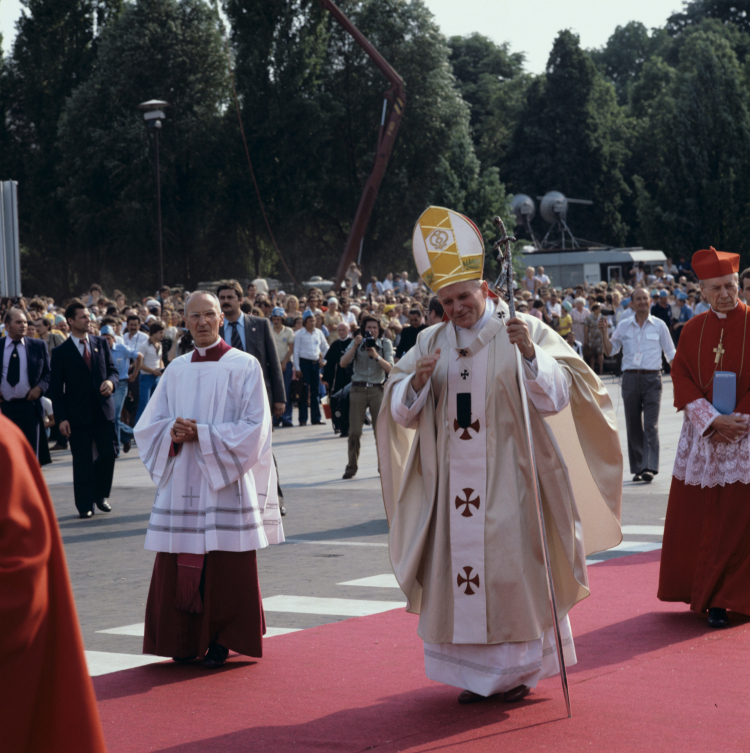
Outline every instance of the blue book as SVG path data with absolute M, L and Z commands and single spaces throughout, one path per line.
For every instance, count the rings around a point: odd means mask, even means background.
M 716 371 L 713 383 L 713 407 L 723 415 L 728 415 L 734 412 L 736 405 L 736 374 L 731 372 Z

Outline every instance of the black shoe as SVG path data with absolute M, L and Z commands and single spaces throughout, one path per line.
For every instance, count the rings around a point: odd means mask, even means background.
M 195 656 L 185 657 L 173 657 L 172 659 L 174 662 L 183 663 L 189 662 L 194 660 L 198 658 L 197 655 L 193 655 Z
M 285 516 L 286 515 L 286 511 L 284 506 L 280 504 L 280 508 L 279 508 L 281 516 Z
M 124 453 L 128 453 L 130 451 L 131 447 L 131 442 L 129 441 L 124 441 L 122 445 L 122 449 Z
M 79 513 L 79 517 L 82 519 L 87 519 L 92 518 L 94 514 L 92 509 L 88 511 Z
M 635 474 L 632 480 L 634 482 L 639 482 L 643 481 L 641 474 Z
M 356 474 L 356 471 L 352 471 L 346 470 L 342 477 L 344 479 L 349 479 L 353 478 Z
M 68 449 L 68 445 L 57 442 L 51 449 L 51 451 L 66 450 Z
M 307 426 L 306 425 L 307 422 L 304 422 L 300 421 L 298 425 L 301 427 Z
M 722 608 L 709 608 L 708 613 L 708 625 L 712 628 L 724 628 L 729 626 L 729 622 L 726 609 Z
M 210 644 L 207 652 L 201 663 L 207 667 L 212 669 L 219 668 L 225 664 L 228 656 L 228 649 L 216 643 Z
M 110 505 L 106 500 L 102 499 L 103 500 L 97 500 L 96 503 L 97 508 L 102 511 L 107 513 L 112 511 L 112 507 Z
M 648 470 L 644 470 L 641 474 L 642 480 L 646 483 L 650 483 L 653 479 L 655 474 L 652 472 Z
M 293 427 L 293 423 L 290 421 L 282 421 L 280 425 L 282 427 L 286 428 Z
M 313 420 L 312 425 L 326 425 L 326 422 L 321 420 L 322 421 L 314 421 Z

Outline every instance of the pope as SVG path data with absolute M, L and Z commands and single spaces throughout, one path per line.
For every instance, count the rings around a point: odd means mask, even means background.
M 464 689 L 458 700 L 468 704 L 499 693 L 504 701 L 520 701 L 538 681 L 559 671 L 542 542 L 539 533 L 532 473 L 525 435 L 521 391 L 526 389 L 566 665 L 576 662 L 568 612 L 589 593 L 585 561 L 587 554 L 614 546 L 621 541 L 620 518 L 622 458 L 612 403 L 602 383 L 560 336 L 536 318 L 524 315 L 510 318 L 507 305 L 492 294 L 483 280 L 484 241 L 471 220 L 447 208 L 429 207 L 418 220 L 413 233 L 413 252 L 418 272 L 443 304 L 445 320 L 420 332 L 415 346 L 394 366 L 386 387 L 377 436 L 384 500 L 390 527 L 390 556 L 397 580 L 408 600 L 408 610 L 420 615 L 418 633 L 424 641 L 425 670 L 429 678 Z M 523 374 L 517 368 L 517 348 L 523 356 Z

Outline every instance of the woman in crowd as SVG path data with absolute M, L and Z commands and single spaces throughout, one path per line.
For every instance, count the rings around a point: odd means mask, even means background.
M 293 295 L 288 295 L 285 299 L 284 305 L 286 318 L 284 324 L 289 327 L 293 327 L 296 318 L 301 315 L 299 308 L 299 299 Z
M 336 331 L 339 323 L 343 322 L 343 318 L 339 310 L 337 298 L 332 297 L 328 299 L 328 309 L 324 315 L 323 322 L 329 333 L 328 340 L 329 344 L 333 344 L 336 341 L 337 337 Z
M 590 314 L 590 310 L 586 306 L 586 299 L 577 296 L 574 300 L 570 314 L 572 321 L 572 328 L 577 340 L 581 342 L 585 342 L 585 321 Z
M 153 320 L 149 326 L 149 338 L 140 345 L 138 349 L 143 356 L 139 379 L 139 403 L 136 418 L 137 423 L 146 407 L 151 395 L 156 387 L 164 369 L 162 354 L 162 342 L 166 328 L 160 320 Z
M 602 337 L 599 327 L 599 321 L 601 317 L 601 304 L 598 301 L 591 306 L 591 314 L 585 319 L 585 327 L 584 352 L 588 360 L 590 367 L 600 375 L 603 373 L 603 364 L 604 358 Z

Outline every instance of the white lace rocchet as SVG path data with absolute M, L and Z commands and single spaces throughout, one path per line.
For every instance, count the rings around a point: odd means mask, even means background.
M 687 485 L 706 487 L 722 486 L 735 483 L 750 484 L 750 434 L 746 435 L 736 442 L 715 444 L 710 441 L 713 430 L 704 435 L 713 421 L 720 414 L 706 399 L 702 398 L 685 405 L 685 414 L 672 475 Z M 746 414 L 736 413 L 732 415 L 748 418 Z

